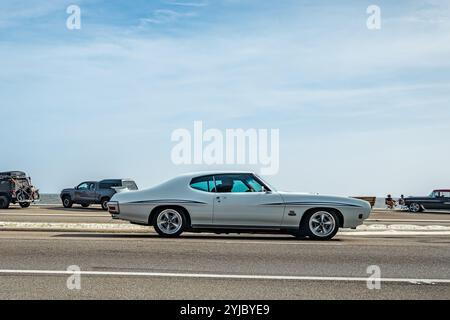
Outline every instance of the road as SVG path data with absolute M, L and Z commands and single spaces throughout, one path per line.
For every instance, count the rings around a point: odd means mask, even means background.
M 335 298 L 354 299 L 450 299 L 450 237 L 399 237 L 391 238 L 377 237 L 339 236 L 331 242 L 299 241 L 289 237 L 277 236 L 219 236 L 188 234 L 180 239 L 159 239 L 155 235 L 127 234 L 0 232 L 1 258 L 0 263 L 0 299 L 53 299 L 92 299 L 250 299 L 331 299 Z M 365 281 L 357 280 L 368 276 L 367 269 L 368 265 L 379 265 L 382 278 L 405 279 L 443 279 L 449 282 L 431 284 L 400 282 L 381 282 L 381 289 L 369 290 Z M 81 290 L 69 290 L 66 285 L 67 274 L 38 274 L 43 271 L 65 270 L 72 265 L 78 265 L 82 271 L 106 272 L 101 275 L 81 275 Z M 25 275 L 20 270 L 35 270 Z M 329 277 L 345 277 L 335 281 Z M 312 280 L 300 278 L 306 276 L 315 278 Z M 172 273 L 185 275 L 178 277 Z M 236 279 L 230 277 L 242 275 Z M 300 279 L 288 279 L 293 276 Z
M 73 208 L 67 209 L 57 205 L 45 205 L 43 206 L 33 206 L 27 209 L 22 209 L 18 206 L 12 206 L 7 210 L 0 210 L 0 221 L 44 222 L 89 223 L 127 223 L 125 222 L 112 219 L 108 212 L 101 210 L 100 206 L 93 206 L 89 208 L 82 208 L 79 206 L 74 206 Z M 436 223 L 440 225 L 450 225 L 450 212 L 443 211 L 422 213 L 414 214 L 407 212 L 383 210 L 375 210 L 365 224 L 387 223 L 392 224 L 409 223 L 413 223 L 417 225 L 426 225 Z
M 219 235 L 186 233 L 180 239 L 161 239 L 153 232 L 141 233 L 0 231 L 0 299 L 363 299 L 450 299 L 450 236 L 431 235 L 428 231 L 412 235 L 387 235 L 367 236 L 362 233 L 341 233 L 332 241 L 326 242 L 303 240 L 281 235 Z M 34 207 L 27 210 L 14 209 L 0 212 L 0 221 L 11 221 L 111 223 L 108 214 L 96 208 L 88 210 Z M 395 223 L 408 220 L 411 224 L 438 225 L 447 225 L 450 215 L 438 214 L 411 215 L 406 213 L 376 212 L 368 223 Z M 69 275 L 67 268 L 73 265 L 79 266 L 81 273 L 81 290 L 69 290 L 66 284 Z M 369 290 L 367 286 L 368 267 L 373 265 L 380 267 L 381 288 Z

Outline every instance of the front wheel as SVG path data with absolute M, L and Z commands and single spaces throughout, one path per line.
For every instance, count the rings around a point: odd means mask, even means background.
M 409 206 L 409 211 L 413 213 L 417 213 L 422 211 L 422 206 L 421 208 L 420 204 L 416 203 L 411 203 Z
M 70 197 L 68 196 L 64 196 L 62 200 L 64 208 L 71 208 L 73 204 L 73 203 Z
M 335 212 L 323 209 L 319 210 L 308 213 L 306 217 L 302 221 L 300 228 L 300 235 L 307 235 L 310 239 L 319 240 L 329 240 L 335 236 L 339 229 L 339 219 Z
M 19 204 L 21 208 L 26 208 L 30 207 L 31 203 L 29 202 L 20 202 Z
M 186 218 L 184 213 L 182 210 L 169 208 L 170 209 L 163 209 L 156 214 L 153 225 L 156 231 L 160 236 L 165 237 L 176 237 L 180 235 L 184 231 L 186 224 Z
M 8 198 L 4 196 L 0 196 L 0 209 L 8 209 L 10 204 L 10 200 Z

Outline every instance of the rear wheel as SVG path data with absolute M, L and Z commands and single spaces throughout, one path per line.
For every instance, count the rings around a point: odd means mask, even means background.
M 415 213 L 417 213 L 423 211 L 423 210 L 420 204 L 416 203 L 411 203 L 409 206 L 409 211 Z
M 160 236 L 165 237 L 176 237 L 180 235 L 184 230 L 187 224 L 186 219 L 185 213 L 180 209 L 176 209 L 171 208 L 167 209 L 162 209 L 156 213 L 154 220 L 153 225 L 156 231 Z
M 71 208 L 73 204 L 73 202 L 69 196 L 64 196 L 62 200 L 64 208 Z
M 30 207 L 31 203 L 29 202 L 20 202 L 19 204 L 21 208 L 26 208 Z
M 102 198 L 101 201 L 101 205 L 103 210 L 107 211 L 108 209 L 107 203 L 111 200 L 108 198 Z
M 329 240 L 335 236 L 339 229 L 339 219 L 335 212 L 329 210 L 323 209 L 318 210 L 307 213 L 307 216 L 301 221 L 299 236 L 307 236 L 311 239 L 320 240 Z
M 8 209 L 10 204 L 10 202 L 9 198 L 8 198 L 4 196 L 0 196 L 0 209 Z

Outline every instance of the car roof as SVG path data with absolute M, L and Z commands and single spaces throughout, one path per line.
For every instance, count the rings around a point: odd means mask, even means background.
M 191 177 L 191 178 L 203 176 L 212 175 L 232 174 L 254 174 L 254 172 L 248 171 L 201 171 L 197 172 L 192 172 L 181 174 L 180 177 L 187 177 L 185 178 Z
M 433 191 L 440 192 L 450 192 L 450 189 L 436 189 Z
M 26 173 L 25 173 L 21 171 L 10 171 L 6 172 L 0 172 L 0 176 L 9 177 L 26 177 Z

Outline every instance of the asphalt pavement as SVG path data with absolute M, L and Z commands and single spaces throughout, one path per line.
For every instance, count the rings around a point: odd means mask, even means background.
M 285 235 L 219 235 L 186 233 L 177 239 L 161 239 L 149 228 L 145 233 L 76 231 L 9 231 L 0 229 L 0 299 L 450 299 L 450 236 L 434 234 L 428 231 L 420 231 L 411 235 L 404 233 L 368 235 L 361 231 L 339 233 L 332 241 L 299 240 Z M 69 210 L 57 207 L 33 207 L 26 210 L 13 209 L 0 211 L 0 223 L 6 221 L 22 223 L 35 222 L 87 223 L 100 225 L 113 223 L 121 226 L 125 222 L 112 221 L 107 213 L 98 208 L 83 209 L 73 208 Z M 404 224 L 448 228 L 450 215 L 442 213 L 411 214 L 403 212 L 376 211 L 367 224 Z M 79 269 L 80 288 L 68 289 L 67 282 L 72 280 L 74 267 Z M 381 279 L 379 290 L 376 288 L 373 277 Z

